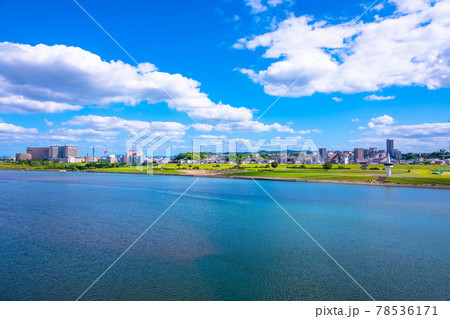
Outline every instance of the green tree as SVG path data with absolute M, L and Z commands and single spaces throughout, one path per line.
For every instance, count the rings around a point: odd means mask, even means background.
M 278 167 L 278 163 L 276 162 L 272 162 L 271 164 L 272 168 L 277 168 Z
M 327 162 L 322 165 L 323 169 L 324 169 L 328 170 L 333 168 L 333 167 L 332 163 L 328 162 Z

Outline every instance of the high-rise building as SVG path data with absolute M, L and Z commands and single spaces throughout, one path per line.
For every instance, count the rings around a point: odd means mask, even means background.
M 354 148 L 354 160 L 355 162 L 364 160 L 364 149 L 362 148 Z
M 70 146 L 51 146 L 47 149 L 49 149 L 49 159 L 52 160 L 65 159 L 78 157 L 78 147 Z
M 31 154 L 31 155 L 33 161 L 40 160 L 48 160 L 49 158 L 49 148 L 44 148 L 28 147 L 26 150 L 27 154 Z
M 27 154 L 31 154 L 32 160 L 63 160 L 67 161 L 78 157 L 78 147 L 72 146 L 51 146 L 47 148 L 43 148 L 27 147 Z
M 130 164 L 141 164 L 144 162 L 144 158 L 143 153 L 142 151 L 128 151 L 125 158 L 125 163 Z
M 395 158 L 394 149 L 394 140 L 392 139 L 387 139 L 386 142 L 386 148 L 387 152 L 390 156 L 391 158 Z
M 47 149 L 49 149 L 49 159 L 51 160 L 61 158 L 59 151 L 59 147 L 57 146 L 51 146 Z
M 346 154 L 343 152 L 339 152 L 338 154 L 337 152 L 338 158 L 338 163 L 341 164 L 348 164 L 348 158 L 347 154 Z
M 62 146 L 61 149 L 62 158 L 77 157 L 78 157 L 78 147 L 72 146 Z
M 324 163 L 328 161 L 327 154 L 327 149 L 325 148 L 319 148 L 319 158 L 320 162 Z

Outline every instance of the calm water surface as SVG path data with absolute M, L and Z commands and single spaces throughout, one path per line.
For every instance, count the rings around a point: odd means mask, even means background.
M 82 300 L 369 300 L 366 294 L 251 180 L 202 178 L 84 296 Z M 44 172 L 0 171 L 0 300 L 74 300 L 196 179 L 188 177 Z M 450 192 L 445 190 L 417 189 L 325 184 L 258 181 L 376 300 L 450 300 Z

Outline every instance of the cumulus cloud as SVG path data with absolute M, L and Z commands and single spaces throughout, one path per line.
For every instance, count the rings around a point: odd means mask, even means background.
M 262 4 L 262 0 L 244 0 L 246 5 L 251 7 L 253 13 L 258 13 L 263 12 L 267 10 L 267 8 L 266 6 Z
M 436 123 L 427 123 L 404 125 L 392 125 L 396 122 L 393 118 L 387 115 L 372 118 L 368 124 L 368 128 L 361 127 L 361 129 L 366 129 L 364 135 L 368 136 L 358 139 L 350 140 L 350 142 L 359 144 L 363 146 L 384 142 L 386 138 L 395 138 L 395 143 L 399 148 L 412 149 L 416 149 L 420 146 L 422 151 L 427 150 L 431 151 L 448 144 L 450 141 L 450 122 Z
M 0 122 L 0 133 L 22 133 L 31 134 L 38 133 L 38 130 L 35 128 L 26 128 L 19 126 L 2 122 Z
M 336 102 L 341 102 L 344 100 L 342 98 L 338 97 L 333 97 L 332 100 Z
M 371 10 L 375 11 L 379 11 L 383 9 L 384 9 L 384 4 L 382 3 L 378 3 L 378 4 L 372 7 Z
M 90 136 L 115 136 L 122 132 L 127 132 L 131 134 L 136 134 L 145 129 L 149 129 L 156 133 L 167 136 L 182 138 L 185 134 L 185 131 L 189 129 L 189 126 L 175 122 L 165 122 L 155 121 L 151 122 L 134 120 L 127 120 L 122 118 L 109 116 L 85 115 L 87 116 L 77 116 L 66 122 L 62 123 L 63 125 L 74 126 L 81 126 L 86 127 L 89 129 L 73 130 L 65 129 L 65 132 L 74 133 L 74 135 L 80 136 L 84 133 Z
M 317 92 L 326 93 L 338 92 L 350 94 L 360 92 L 370 92 L 393 86 L 426 86 L 429 90 L 450 86 L 450 27 L 448 20 L 450 13 L 450 1 L 436 1 L 406 0 L 392 0 L 398 11 L 389 16 L 381 17 L 372 22 L 360 22 L 353 25 L 347 22 L 334 24 L 308 16 L 297 17 L 292 15 L 278 24 L 278 29 L 256 36 L 240 39 L 234 47 L 254 50 L 259 47 L 266 48 L 263 57 L 269 59 L 277 59 L 268 68 L 259 70 L 244 68 L 239 70 L 256 83 L 263 85 L 265 92 L 271 95 L 280 96 L 300 75 L 304 74 L 286 95 L 293 97 L 308 96 Z M 332 49 L 325 53 L 325 49 L 333 45 Z
M 397 11 L 401 13 L 412 13 L 424 10 L 428 8 L 434 1 L 435 0 L 389 0 L 389 2 L 394 3 L 397 7 Z
M 318 133 L 322 133 L 322 130 L 318 129 L 313 129 L 311 130 L 300 130 L 296 132 L 299 134 L 303 134 Z
M 58 129 L 53 129 L 49 131 L 49 134 L 55 136 L 64 136 L 77 138 L 84 137 L 93 137 L 91 136 L 108 137 L 115 136 L 119 135 L 119 132 L 115 131 L 99 130 L 92 129 L 90 128 L 86 129 L 82 129 L 60 128 L 56 128 Z
M 358 122 L 361 120 L 359 118 L 355 118 L 350 121 L 352 122 Z
M 293 129 L 286 125 L 282 125 L 278 123 L 268 125 L 257 121 L 240 121 L 242 122 L 220 123 L 214 127 L 216 131 L 230 132 L 265 132 L 273 130 L 279 132 L 292 133 L 296 133 Z
M 377 101 L 390 100 L 395 99 L 395 96 L 381 96 L 373 95 L 369 95 L 364 98 L 364 100 L 371 101 Z
M 200 92 L 200 83 L 179 74 L 171 74 L 158 71 L 155 66 L 149 63 L 143 63 L 136 67 L 119 61 L 104 62 L 99 56 L 80 48 L 61 45 L 48 46 L 41 44 L 35 46 L 3 42 L 0 46 L 0 112 L 10 112 L 22 113 L 43 112 L 50 113 L 68 110 L 79 110 L 85 105 L 105 105 L 113 103 L 124 103 L 130 105 L 135 105 L 144 101 L 152 104 L 166 102 L 170 108 L 185 112 L 196 120 L 213 121 L 241 121 L 252 120 L 252 111 L 244 107 L 235 107 L 225 104 L 212 102 L 205 93 Z
M 223 140 L 229 138 L 225 135 L 201 135 L 193 137 L 195 139 L 221 139 Z
M 202 132 L 210 132 L 214 127 L 213 125 L 207 124 L 194 124 L 190 126 L 196 130 Z
M 52 113 L 61 112 L 69 110 L 76 111 L 82 109 L 82 106 L 65 103 L 50 101 L 40 101 L 27 98 L 21 95 L 14 95 L 5 93 L 5 96 L 0 96 L 0 113 L 17 113 L 21 114 L 32 113 Z M 3 83 L 0 77 L 0 89 Z M 2 94 L 1 89 L 0 90 L 0 94 Z
M 368 125 L 369 128 L 382 127 L 395 123 L 395 122 L 394 118 L 388 115 L 384 115 L 374 118 L 372 118 Z
M 450 138 L 450 123 L 425 123 L 421 124 L 409 125 L 387 126 L 379 126 L 373 127 L 377 135 L 396 137 L 414 137 L 418 138 L 425 137 L 430 137 L 445 136 Z
M 416 138 L 412 137 L 408 138 L 398 137 L 395 138 L 395 147 L 399 149 L 403 152 L 414 151 L 412 152 L 422 151 L 420 152 L 428 151 L 430 152 L 435 151 L 440 148 L 446 147 L 450 141 L 450 137 L 446 136 L 438 136 L 434 137 L 426 137 Z M 379 147 L 385 147 L 386 137 L 364 137 L 366 138 L 354 139 L 349 141 L 360 147 L 374 147 L 375 145 L 379 145 Z
M 47 126 L 53 126 L 54 124 L 54 123 L 46 119 L 44 119 L 45 122 Z
M 290 2 L 293 0 L 268 0 L 267 3 L 268 5 L 272 7 L 276 7 L 278 5 L 283 3 L 284 2 Z

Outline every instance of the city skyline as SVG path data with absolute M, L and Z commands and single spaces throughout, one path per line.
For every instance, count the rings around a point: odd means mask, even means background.
M 89 153 L 92 147 L 105 148 L 116 154 L 126 154 L 126 139 L 145 128 L 170 136 L 174 154 L 188 151 L 192 138 L 257 139 L 286 138 L 313 139 L 316 144 L 329 149 L 350 150 L 360 147 L 383 148 L 387 138 L 396 140 L 397 147 L 404 152 L 431 152 L 449 147 L 450 129 L 448 66 L 449 32 L 445 17 L 450 8 L 447 1 L 417 1 L 415 8 L 400 0 L 382 1 L 369 8 L 372 3 L 357 1 L 336 4 L 330 1 L 318 4 L 293 1 L 200 1 L 188 4 L 139 3 L 131 10 L 122 0 L 115 3 L 78 1 L 82 9 L 73 2 L 48 1 L 45 6 L 29 1 L 19 9 L 14 1 L 0 2 L 0 25 L 5 30 L 0 40 L 0 155 L 10 156 L 31 145 L 77 144 L 81 154 Z M 84 12 L 82 7 L 122 46 L 123 50 Z M 388 24 L 397 25 L 399 34 L 388 28 Z M 395 52 L 386 52 L 385 47 L 395 47 Z M 20 15 L 9 14 L 19 11 Z
M 394 164 L 429 163 L 446 165 L 450 163 L 449 152 L 442 151 L 431 153 L 416 154 L 410 153 L 404 154 L 396 148 L 394 140 L 386 139 L 386 149 L 379 149 L 375 147 L 365 148 L 355 147 L 353 151 L 343 150 L 333 150 L 318 147 L 314 143 L 301 145 L 296 150 L 288 139 L 285 143 L 277 142 L 280 147 L 276 152 L 264 149 L 267 145 L 253 145 L 247 141 L 246 145 L 251 147 L 244 151 L 239 151 L 236 146 L 230 144 L 226 146 L 218 140 L 210 140 L 206 144 L 204 140 L 195 140 L 193 147 L 196 151 L 174 154 L 167 152 L 164 156 L 154 153 L 149 149 L 141 148 L 142 144 L 132 144 L 132 149 L 123 154 L 113 154 L 104 149 L 103 154 L 97 152 L 94 146 L 91 153 L 84 156 L 78 153 L 78 146 L 72 146 L 27 147 L 26 153 L 16 153 L 15 157 L 2 157 L 3 161 L 23 162 L 38 161 L 42 162 L 46 161 L 64 163 L 94 163 L 98 162 L 132 164 L 154 163 L 163 165 L 170 163 L 201 164 L 243 164 L 247 163 L 268 164 L 275 162 L 279 164 L 323 164 L 327 163 L 338 164 L 354 164 L 359 165 L 382 164 L 387 165 Z M 426 156 L 426 160 L 422 159 L 420 155 Z M 207 149 L 202 149 L 205 145 Z M 433 159 L 433 154 L 437 154 Z

